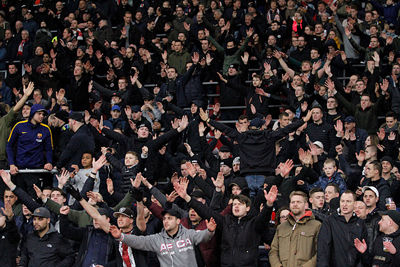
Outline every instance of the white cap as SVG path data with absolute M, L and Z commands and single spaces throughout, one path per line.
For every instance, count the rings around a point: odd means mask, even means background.
M 312 143 L 317 146 L 323 150 L 324 150 L 324 146 L 323 146 L 322 142 L 318 141 L 316 141 Z
M 378 196 L 379 198 L 379 192 L 376 187 L 372 186 L 365 186 L 362 188 L 362 192 L 363 194 L 366 190 L 370 190 L 374 192 L 377 198 Z

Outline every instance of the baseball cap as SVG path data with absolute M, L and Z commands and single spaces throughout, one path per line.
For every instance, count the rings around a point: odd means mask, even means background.
M 127 216 L 125 217 L 133 218 L 135 217 L 133 211 L 129 208 L 121 207 L 123 208 L 120 208 L 118 212 L 114 212 L 113 216 L 117 218 L 120 215 Z
M 35 217 L 50 218 L 50 213 L 48 209 L 44 207 L 40 207 L 36 209 L 35 208 L 33 215 Z
M 229 147 L 225 145 L 221 146 L 222 147 L 218 150 L 221 152 L 231 152 Z
M 179 219 L 181 219 L 181 214 L 177 211 L 173 209 L 166 209 L 168 210 L 163 210 L 161 214 L 163 215 L 161 216 L 165 216 L 165 214 L 170 214 L 170 215 L 175 217 Z
M 372 186 L 365 186 L 362 188 L 362 192 L 363 194 L 366 190 L 370 190 L 374 192 L 377 198 L 378 196 L 379 198 L 379 192 L 376 187 Z
M 233 68 L 237 70 L 239 69 L 239 65 L 237 64 L 233 64 L 229 65 L 229 68 Z
M 140 112 L 141 111 L 141 107 L 139 105 L 135 105 L 131 107 L 132 112 Z
M 84 121 L 84 117 L 82 113 L 80 112 L 71 112 L 69 115 L 69 119 L 71 119 L 75 120 L 79 122 L 83 122 Z
M 66 123 L 68 122 L 68 118 L 69 116 L 68 112 L 67 112 L 64 110 L 60 110 L 55 113 L 55 117 Z
M 386 215 L 390 217 L 399 227 L 400 225 L 400 213 L 394 210 L 388 210 L 380 212 L 379 213 L 381 216 Z
M 322 143 L 323 142 L 317 141 L 316 141 L 312 143 L 322 149 L 324 149 L 324 147 Z
M 116 105 L 112 106 L 111 112 L 112 111 L 116 110 L 121 111 L 121 107 L 120 109 L 119 105 Z
M 347 116 L 344 121 L 346 123 L 350 123 L 355 122 L 355 118 L 352 116 Z
M 225 165 L 231 168 L 232 168 L 232 158 L 227 158 L 229 159 L 225 159 L 220 162 L 220 166 Z

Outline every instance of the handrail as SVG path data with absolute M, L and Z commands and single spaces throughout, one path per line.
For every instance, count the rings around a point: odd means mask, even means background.
M 57 169 L 52 169 L 51 171 L 44 169 L 20 169 L 19 168 L 18 173 L 50 173 L 54 174 L 59 173 Z M 10 172 L 10 170 L 5 170 L 6 172 Z

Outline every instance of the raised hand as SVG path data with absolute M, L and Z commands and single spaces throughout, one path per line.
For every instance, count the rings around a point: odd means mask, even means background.
M 204 136 L 204 131 L 205 133 L 206 128 L 203 122 L 200 122 L 198 126 L 199 134 L 200 136 Z
M 70 211 L 70 207 L 66 205 L 64 207 L 63 205 L 60 209 L 60 214 L 64 215 L 68 215 Z
M 182 132 L 187 127 L 189 123 L 188 121 L 188 117 L 186 115 L 182 116 L 182 117 L 178 124 L 179 124 L 179 127 L 177 129 L 178 132 Z
M 381 129 L 380 127 L 379 132 L 377 132 L 377 135 L 380 141 L 384 140 L 385 136 L 385 131 L 382 127 Z
M 28 86 L 26 88 L 24 84 L 23 91 L 25 96 L 30 96 L 32 93 L 34 89 L 34 84 L 33 82 L 29 82 Z
M 310 110 L 309 110 L 305 117 L 303 119 L 304 122 L 308 122 L 310 119 L 312 114 Z
M 367 245 L 365 240 L 363 238 L 362 242 L 357 238 L 355 239 L 354 240 L 354 245 L 357 250 L 362 254 L 367 250 Z
M 357 159 L 359 162 L 363 162 L 365 159 L 365 152 L 362 150 L 361 149 L 359 153 L 355 153 L 355 155 Z
M 273 185 L 268 193 L 266 192 L 268 191 L 264 190 L 264 196 L 267 202 L 267 205 L 271 208 L 276 199 L 278 194 L 278 189 L 276 185 Z
M 0 176 L 1 176 L 4 183 L 5 184 L 10 188 L 13 184 L 11 180 L 11 176 L 10 173 L 9 173 L 4 170 L 0 170 Z
M 213 217 L 211 217 L 209 221 L 207 220 L 206 219 L 206 223 L 208 231 L 213 232 L 216 230 L 217 225 Z
M 33 187 L 38 198 L 41 199 L 45 196 L 44 195 L 41 189 L 35 184 L 34 183 Z
M 336 125 L 335 123 L 334 127 L 337 133 L 341 135 L 342 137 L 343 135 L 343 122 L 341 120 L 337 120 Z
M 208 119 L 209 118 L 207 113 L 201 108 L 200 107 L 200 111 L 199 113 L 200 117 L 203 121 L 207 121 Z
M 142 173 L 141 172 L 137 173 L 137 174 L 134 180 L 132 178 L 131 180 L 132 182 L 133 180 L 132 185 L 134 188 L 139 188 L 140 185 L 143 179 Z
M 9 202 L 5 202 L 4 205 L 4 209 L 2 206 L 1 210 L 4 215 L 9 219 L 7 220 L 11 220 L 14 216 L 13 209 L 12 211 L 12 206 Z
M 283 165 L 282 164 L 280 168 L 281 172 L 281 176 L 283 177 L 287 177 L 294 166 L 293 161 L 294 160 L 287 160 Z
M 168 202 L 173 203 L 179 195 L 178 194 L 175 190 L 173 191 L 169 194 L 170 195 L 166 194 L 166 198 Z
M 61 188 L 63 188 L 66 183 L 70 177 L 70 174 L 68 170 L 63 170 L 60 175 L 56 175 L 56 177 L 58 181 L 58 186 Z
M 194 52 L 192 56 L 192 60 L 193 64 L 197 64 L 199 61 L 199 53 L 198 52 Z
M 111 225 L 110 228 L 110 232 L 112 236 L 116 239 L 120 239 L 122 234 L 121 232 L 122 231 L 118 229 L 117 226 L 113 225 Z
M 229 82 L 227 80 L 227 79 L 224 78 L 221 73 L 217 72 L 217 74 L 220 80 L 224 82 L 225 83 Z
M 218 172 L 217 179 L 213 179 L 215 178 L 211 177 L 213 183 L 216 188 L 222 189 L 222 188 L 224 185 L 224 177 L 222 173 L 223 172 Z
M 107 159 L 106 159 L 105 155 L 103 155 L 99 157 L 98 160 L 93 159 L 92 166 L 93 171 L 96 172 L 100 169 L 107 163 Z
M 106 180 L 107 190 L 110 195 L 112 195 L 114 192 L 114 187 L 112 179 L 108 178 Z
M 188 162 L 185 163 L 185 165 L 189 174 L 191 177 L 195 177 L 197 173 L 197 171 L 193 164 L 192 163 L 188 161 Z

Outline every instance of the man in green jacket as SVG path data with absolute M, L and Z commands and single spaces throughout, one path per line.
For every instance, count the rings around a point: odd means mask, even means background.
M 307 196 L 304 192 L 298 191 L 293 191 L 290 195 L 290 213 L 287 221 L 279 225 L 271 245 L 269 256 L 271 266 L 294 267 L 298 266 L 309 267 L 315 267 L 317 258 L 317 241 L 321 223 L 314 218 L 311 210 L 306 210 Z

